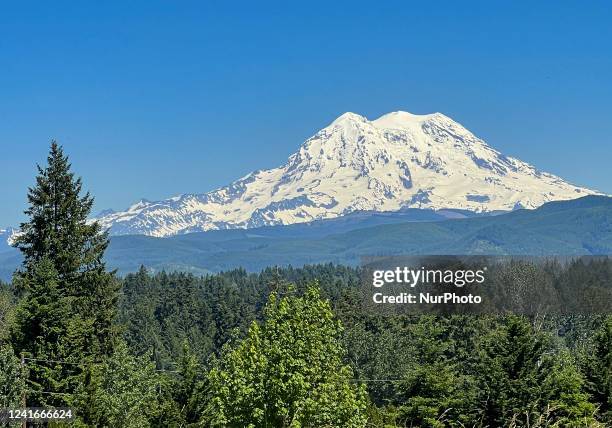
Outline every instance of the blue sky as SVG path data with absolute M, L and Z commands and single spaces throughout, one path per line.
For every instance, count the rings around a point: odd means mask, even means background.
M 347 110 L 373 118 L 395 109 L 421 113 L 440 111 L 454 118 L 499 150 L 573 182 L 612 193 L 612 25 L 612 5 L 608 2 L 466 2 L 448 1 L 426 2 L 201 2 L 147 1 L 117 2 L 3 2 L 0 13 L 0 226 L 17 224 L 24 216 L 26 187 L 33 183 L 36 162 L 44 161 L 50 138 L 59 140 L 70 155 L 76 172 L 84 177 L 86 187 L 96 196 L 96 209 L 123 208 L 140 198 L 158 199 L 186 192 L 205 192 L 232 181 L 252 170 L 277 166 L 299 147 L 302 141 Z

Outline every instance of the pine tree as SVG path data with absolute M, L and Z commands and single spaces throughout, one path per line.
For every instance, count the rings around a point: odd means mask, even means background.
M 15 243 L 24 256 L 23 267 L 15 274 L 14 281 L 23 298 L 17 311 L 16 330 L 13 335 L 16 348 L 38 359 L 55 360 L 64 362 L 47 364 L 33 360 L 34 368 L 31 382 L 40 389 L 51 388 L 53 392 L 67 393 L 67 396 L 55 394 L 49 400 L 35 399 L 34 403 L 63 404 L 74 387 L 74 380 L 83 364 L 101 360 L 112 353 L 115 334 L 114 322 L 119 285 L 112 272 L 107 272 L 103 257 L 109 242 L 107 234 L 102 232 L 99 224 L 87 222 L 94 200 L 88 193 L 82 195 L 82 181 L 71 172 L 71 166 L 62 149 L 56 142 L 52 142 L 45 169 L 39 166 L 36 185 L 29 189 L 28 196 L 29 208 L 24 212 L 30 219 L 21 225 L 21 232 Z

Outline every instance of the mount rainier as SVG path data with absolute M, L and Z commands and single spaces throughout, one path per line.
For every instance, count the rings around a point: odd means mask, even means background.
M 395 211 L 407 208 L 448 209 L 462 209 L 480 213 L 521 208 L 535 208 L 549 201 L 573 199 L 598 192 L 575 186 L 554 175 L 540 171 L 525 162 L 499 153 L 458 123 L 442 114 L 417 115 L 401 111 L 387 114 L 373 121 L 353 113 L 346 113 L 303 143 L 297 152 L 290 156 L 285 164 L 277 168 L 253 172 L 223 188 L 202 194 L 185 194 L 157 202 L 141 201 L 121 212 L 106 211 L 95 218 L 114 235 L 141 234 L 159 237 L 201 231 L 291 224 L 338 217 L 357 211 Z

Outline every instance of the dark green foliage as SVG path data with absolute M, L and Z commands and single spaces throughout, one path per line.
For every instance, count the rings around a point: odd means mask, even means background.
M 143 343 L 152 343 L 165 367 L 175 367 L 169 361 L 181 361 L 182 348 L 165 335 L 185 330 L 154 316 L 160 301 L 178 315 L 173 320 L 188 320 L 202 335 L 181 334 L 192 346 L 202 368 L 208 366 L 208 356 L 218 353 L 221 344 L 236 337 L 244 337 L 253 319 L 261 319 L 262 308 L 271 289 L 287 290 L 286 284 L 293 281 L 300 295 L 315 278 L 322 278 L 322 293 L 331 298 L 332 307 L 345 328 L 342 337 L 348 353 L 345 361 L 349 362 L 357 379 L 364 379 L 370 398 L 378 407 L 369 411 L 372 417 L 386 424 L 433 426 L 500 424 L 508 418 L 519 424 L 528 411 L 531 420 L 569 423 L 573 420 L 590 421 L 601 400 L 589 390 L 585 377 L 571 354 L 583 345 L 593 353 L 594 339 L 585 341 L 579 338 L 601 326 L 601 319 L 571 316 L 529 321 L 523 318 L 507 318 L 464 316 L 443 317 L 423 316 L 382 316 L 362 312 L 358 293 L 359 271 L 341 266 L 324 265 L 282 269 L 270 268 L 257 275 L 238 270 L 201 278 L 183 274 L 160 274 L 152 276 L 143 271 L 125 278 L 125 297 L 122 312 L 127 325 L 156 325 L 138 340 L 135 327 L 127 329 L 126 334 L 135 350 Z M 193 303 L 172 300 L 179 284 L 187 284 L 192 293 L 189 298 L 208 308 L 194 311 Z M 149 319 L 140 318 L 128 308 L 151 306 Z M 193 313 L 205 314 L 205 321 L 212 312 L 212 324 L 200 322 Z M 592 373 L 608 373 L 600 366 L 593 366 Z M 207 401 L 200 395 L 200 405 Z
M 173 379 L 173 383 L 171 387 L 172 395 L 172 400 L 179 412 L 179 414 L 176 419 L 183 425 L 195 425 L 200 421 L 206 404 L 206 399 L 204 390 L 206 382 L 204 378 L 202 365 L 198 361 L 196 356 L 191 350 L 186 341 L 183 346 L 183 350 L 176 369 L 176 375 Z
M 155 370 L 155 365 L 148 356 L 138 357 L 132 356 L 124 343 L 120 342 L 112 356 L 108 358 L 101 364 L 93 364 L 86 367 L 84 371 L 85 380 L 77 389 L 72 400 L 72 404 L 77 410 L 80 422 L 88 426 L 111 427 L 126 427 L 143 428 L 148 426 L 158 410 L 158 393 L 162 379 Z
M 322 294 L 330 298 L 333 311 L 344 326 L 340 338 L 348 354 L 341 360 L 352 367 L 352 377 L 363 381 L 372 402 L 367 411 L 371 426 L 505 426 L 525 424 L 527 417 L 536 426 L 596 426 L 593 415 L 603 421 L 610 407 L 610 318 L 571 316 L 529 320 L 518 317 L 506 317 L 373 315 L 362 311 L 358 293 L 359 271 L 347 267 L 324 265 L 282 269 L 270 268 L 257 275 L 238 270 L 201 278 L 179 273 L 148 274 L 144 269 L 125 278 L 118 311 L 129 351 L 124 350 L 108 365 L 92 364 L 78 367 L 74 372 L 84 373 L 74 405 L 81 409 L 84 421 L 109 421 L 118 417 L 104 407 L 112 404 L 112 390 L 129 404 L 133 398 L 108 371 L 112 369 L 127 379 L 150 386 L 156 391 L 154 398 L 137 389 L 155 409 L 139 421 L 145 426 L 194 426 L 210 415 L 211 384 L 207 372 L 227 341 L 234 350 L 240 343 L 263 342 L 262 326 L 256 334 L 248 329 L 254 320 L 263 321 L 265 304 L 272 290 L 294 296 L 303 295 L 314 278 L 322 278 Z M 35 309 L 36 318 L 21 317 L 47 333 L 37 333 L 41 348 L 51 355 L 63 352 L 63 341 L 50 340 L 55 331 L 45 326 L 72 329 L 53 319 L 61 310 L 53 304 L 57 299 L 56 272 L 42 260 L 33 273 L 28 301 Z M 40 366 L 31 364 L 33 381 L 38 370 L 48 370 L 48 378 L 62 380 L 68 367 L 50 364 Z M 299 319 L 296 306 L 284 312 L 288 325 Z M 299 322 L 316 327 L 315 321 Z M 48 387 L 70 387 L 59 383 Z M 295 292 L 287 286 L 295 282 Z M 103 385 L 102 379 L 113 379 Z
M 612 316 L 607 316 L 589 340 L 588 345 L 582 349 L 581 358 L 581 363 L 586 379 L 586 390 L 591 394 L 595 401 L 600 407 L 599 411 L 607 422 L 612 424 Z
M 3 344 L 0 340 L 0 409 L 15 408 L 19 408 L 22 404 L 22 397 L 26 390 L 26 385 L 27 371 L 25 367 L 15 355 L 12 347 L 7 344 Z
M 24 275 L 45 256 L 51 258 L 60 279 L 75 287 L 83 270 L 91 271 L 102 264 L 102 258 L 108 243 L 106 235 L 100 233 L 100 227 L 95 223 L 90 224 L 86 222 L 93 204 L 93 198 L 87 193 L 81 197 L 82 183 L 80 178 L 76 178 L 70 170 L 71 166 L 61 147 L 53 141 L 45 168 L 38 166 L 38 174 L 35 186 L 29 189 L 28 196 L 29 208 L 24 212 L 30 219 L 20 225 L 21 232 L 15 243 L 24 255 Z
M 461 426 L 476 419 L 475 411 L 478 407 L 477 399 L 476 381 L 467 369 L 471 363 L 461 358 L 460 345 L 452 335 L 453 327 L 450 320 L 443 320 L 432 317 L 423 316 L 408 324 L 404 329 L 408 339 L 410 356 L 403 368 L 402 382 L 398 383 L 395 399 L 400 420 L 409 421 L 414 425 L 426 427 Z
M 115 318 L 119 284 L 112 273 L 107 272 L 103 260 L 104 252 L 108 245 L 107 235 L 101 232 L 99 225 L 87 222 L 93 202 L 89 194 L 82 195 L 82 183 L 70 170 L 70 165 L 60 146 L 53 141 L 45 168 L 39 167 L 35 186 L 28 190 L 29 207 L 25 212 L 30 219 L 21 225 L 21 232 L 16 242 L 24 257 L 23 266 L 15 275 L 14 283 L 22 298 L 16 311 L 13 341 L 16 348 L 27 354 L 31 366 L 30 381 L 33 391 L 29 396 L 29 404 L 66 404 L 81 372 L 81 366 L 87 362 L 97 362 L 111 354 L 116 336 Z
M 68 383 L 78 372 L 72 364 L 65 365 L 54 363 L 48 363 L 42 360 L 55 361 L 70 357 L 69 350 L 71 346 L 68 335 L 69 324 L 71 320 L 71 308 L 75 299 L 68 296 L 60 284 L 59 276 L 52 263 L 48 258 L 44 257 L 38 262 L 31 265 L 27 280 L 22 276 L 17 277 L 17 284 L 20 289 L 25 291 L 26 296 L 16 310 L 16 321 L 13 340 L 15 347 L 32 359 L 29 380 L 33 389 L 28 395 L 29 402 L 34 403 L 49 404 L 58 402 L 67 398 L 66 396 L 47 396 L 38 391 L 60 392 L 70 388 Z
M 10 326 L 13 321 L 16 301 L 13 288 L 5 283 L 4 285 L 0 280 L 0 344 L 9 337 Z
M 537 330 L 524 318 L 516 316 L 509 316 L 501 320 L 494 329 L 484 336 L 479 348 L 479 361 L 477 366 L 481 391 L 481 399 L 484 403 L 482 419 L 486 425 L 500 426 L 512 420 L 521 427 L 541 418 L 552 418 L 565 424 L 577 424 L 582 421 L 593 421 L 592 417 L 595 412 L 595 406 L 589 402 L 589 395 L 583 392 L 583 380 L 572 358 L 554 342 L 551 334 Z
M 161 274 L 151 277 L 142 268 L 139 273 L 127 276 L 124 282 L 124 292 L 120 302 L 120 320 L 125 326 L 125 337 L 132 348 L 139 353 L 152 350 L 160 367 L 168 368 L 182 353 L 184 342 L 188 342 L 199 361 L 203 361 L 226 342 L 232 330 L 239 326 L 245 331 L 247 325 L 254 317 L 256 299 L 247 288 L 243 294 L 235 284 L 235 278 L 247 279 L 246 272 L 237 272 L 235 277 L 213 277 L 201 279 L 185 274 Z

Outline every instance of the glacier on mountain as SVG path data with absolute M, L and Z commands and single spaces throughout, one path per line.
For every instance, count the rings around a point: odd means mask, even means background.
M 549 201 L 573 199 L 598 192 L 573 185 L 554 175 L 540 171 L 526 163 L 498 152 L 458 123 L 440 113 L 420 115 L 400 111 L 391 113 L 372 121 L 355 113 L 345 113 L 310 138 L 281 167 L 253 172 L 223 188 L 202 194 L 185 194 L 154 202 L 142 200 L 121 212 L 108 211 L 94 219 L 114 235 L 141 234 L 159 237 L 215 229 L 244 228 L 297 223 L 339 217 L 355 211 L 397 211 L 405 208 L 460 209 L 481 213 L 520 208 L 535 208 Z

